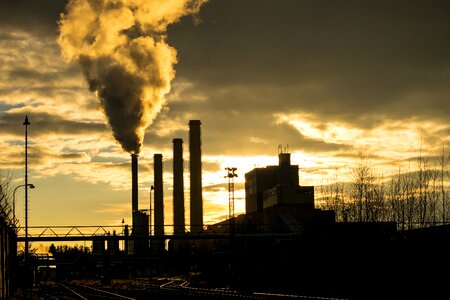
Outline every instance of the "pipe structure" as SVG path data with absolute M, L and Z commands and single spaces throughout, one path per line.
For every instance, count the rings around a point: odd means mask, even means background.
M 190 167 L 190 229 L 191 233 L 200 233 L 203 229 L 203 219 L 202 196 L 202 180 L 201 157 L 201 136 L 200 127 L 201 123 L 200 120 L 190 120 L 189 125 L 190 129 L 189 134 Z
M 163 171 L 162 158 L 162 154 L 154 154 L 154 232 L 155 236 L 164 235 L 164 211 L 163 190 Z
M 174 234 L 181 234 L 185 233 L 184 202 L 184 190 L 183 167 L 183 140 L 180 138 L 174 138 L 173 141 L 173 216 Z

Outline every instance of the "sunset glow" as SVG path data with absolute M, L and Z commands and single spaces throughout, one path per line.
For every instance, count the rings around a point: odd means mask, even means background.
M 139 153 L 139 204 L 147 209 L 153 177 L 153 153 L 163 153 L 165 222 L 172 223 L 172 138 L 183 138 L 186 223 L 189 223 L 189 154 L 188 121 L 201 119 L 204 219 L 207 224 L 223 220 L 228 216 L 228 194 L 225 167 L 237 167 L 235 214 L 245 213 L 244 175 L 254 168 L 278 164 L 278 145 L 288 147 L 293 164 L 299 165 L 300 185 L 320 185 L 339 174 L 341 182 L 350 180 L 349 173 L 360 155 L 366 155 L 378 174 L 388 176 L 401 170 L 413 170 L 418 152 L 433 157 L 450 147 L 449 102 L 450 96 L 449 69 L 448 18 L 441 18 L 437 9 L 424 4 L 424 9 L 391 11 L 387 8 L 371 11 L 356 4 L 353 10 L 298 1 L 267 1 L 267 6 L 247 1 L 170 1 L 162 5 L 153 1 L 119 1 L 123 6 L 91 6 L 88 1 L 77 0 L 66 6 L 69 1 L 53 1 L 41 9 L 36 1 L 29 4 L 35 12 L 31 15 L 12 4 L 0 4 L 1 11 L 17 17 L 4 17 L 0 23 L 0 144 L 2 151 L 0 170 L 11 173 L 14 187 L 23 183 L 23 117 L 29 116 L 29 180 L 37 187 L 30 192 L 30 225 L 105 225 L 131 221 L 131 192 L 130 153 Z M 23 225 L 23 190 L 17 192 L 18 217 Z M 126 106 L 128 115 L 120 115 L 112 108 Z M 117 74 L 111 86 L 103 81 Z M 353 19 L 349 14 L 350 10 L 362 17 Z M 127 99 L 117 106 L 116 98 Z

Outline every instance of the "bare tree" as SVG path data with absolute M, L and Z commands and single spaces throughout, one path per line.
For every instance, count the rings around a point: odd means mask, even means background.
M 377 176 L 374 171 L 369 161 L 366 156 L 360 155 L 359 163 L 351 170 L 352 185 L 351 196 L 357 208 L 359 222 L 371 222 L 384 221 L 386 215 L 385 208 L 386 210 L 385 199 L 385 186 L 383 176 Z
M 320 190 L 322 205 L 323 209 L 332 210 L 335 212 L 335 217 L 338 222 L 344 219 L 343 213 L 345 205 L 344 184 L 338 181 L 338 171 L 339 170 L 335 169 L 334 179 L 330 184 L 327 180 L 326 184 L 322 183 Z
M 364 207 L 367 207 L 367 195 L 368 185 L 370 181 L 371 171 L 368 162 L 367 157 L 360 154 L 359 163 L 351 170 L 351 175 L 353 186 L 352 193 L 352 197 L 355 201 L 357 209 L 358 222 L 362 222 L 368 218 L 364 218 Z
M 429 192 L 431 175 L 430 164 L 430 156 L 425 156 L 422 154 L 422 150 L 421 148 L 417 159 L 418 167 L 417 175 L 416 179 L 418 191 L 417 190 L 418 196 L 417 194 L 418 202 L 417 200 L 418 208 L 418 223 L 420 227 L 425 227 L 427 222 L 428 216 L 430 213 L 430 205 Z
M 446 157 L 445 153 L 445 149 L 443 147 L 440 157 L 439 162 L 440 172 L 439 176 L 440 182 L 440 198 L 442 210 L 441 212 L 442 218 L 442 223 L 446 225 L 447 219 L 447 202 L 449 201 L 445 187 L 445 180 L 450 178 L 449 173 L 447 169 L 448 164 L 450 160 L 450 155 L 449 153 Z
M 405 216 L 406 210 L 405 212 L 406 205 L 402 198 L 402 184 L 401 169 L 399 166 L 398 173 L 392 176 L 389 182 L 389 186 L 388 186 L 386 199 L 388 204 L 387 207 L 388 211 L 388 215 L 387 219 L 390 221 L 396 222 L 400 227 L 403 231 L 405 228 Z
M 11 225 L 13 225 L 14 221 L 12 215 L 12 199 L 11 178 L 10 174 L 0 171 L 0 217 L 6 222 Z
M 335 210 L 336 221 L 369 222 L 391 221 L 396 222 L 401 230 L 406 230 L 421 227 L 425 227 L 447 222 L 449 202 L 449 188 L 450 176 L 448 168 L 450 161 L 450 154 L 446 154 L 443 148 L 441 156 L 424 155 L 421 148 L 415 161 L 417 165 L 412 169 L 411 162 L 408 169 L 404 171 L 399 167 L 397 174 L 386 177 L 377 175 L 365 155 L 359 153 L 359 160 L 351 171 L 350 182 L 346 184 L 339 181 L 337 170 L 333 182 L 322 183 L 321 190 L 322 208 Z M 351 187 L 346 190 L 345 185 Z

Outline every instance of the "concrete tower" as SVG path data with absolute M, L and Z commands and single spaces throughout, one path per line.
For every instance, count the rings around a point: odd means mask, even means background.
M 183 167 L 183 141 L 181 138 L 173 139 L 173 197 L 174 233 L 179 234 L 185 233 L 184 201 L 184 190 Z
M 201 157 L 201 138 L 200 127 L 201 123 L 200 120 L 190 120 L 189 125 L 190 129 L 189 134 L 190 167 L 190 223 L 191 233 L 198 233 L 202 231 L 203 227 L 202 191 L 202 180 Z
M 132 160 L 131 162 L 132 176 L 132 212 L 138 211 L 138 155 L 136 154 L 132 154 L 131 156 Z
M 155 230 L 154 235 L 164 235 L 164 213 L 163 190 L 163 175 L 162 158 L 162 154 L 154 154 L 154 226 Z

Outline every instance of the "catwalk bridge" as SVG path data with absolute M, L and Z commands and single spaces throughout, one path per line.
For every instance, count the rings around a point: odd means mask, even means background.
M 133 228 L 125 226 L 36 226 L 28 227 L 28 242 L 45 242 L 68 241 L 83 241 L 106 240 L 144 240 L 148 239 L 153 240 L 178 240 L 201 239 L 228 239 L 232 236 L 235 238 L 265 238 L 290 239 L 299 237 L 298 233 L 290 233 L 268 234 L 264 233 L 256 234 L 244 234 L 225 232 L 215 232 L 205 226 L 203 231 L 199 233 L 169 234 L 160 235 L 156 234 L 134 236 L 131 234 L 127 234 L 129 228 L 131 233 Z M 25 227 L 17 227 L 17 242 L 25 242 Z
M 291 224 L 289 233 L 274 233 L 270 230 L 271 233 L 253 233 L 243 234 L 241 230 L 231 231 L 229 226 L 225 224 L 220 228 L 220 232 L 216 232 L 211 226 L 206 225 L 200 233 L 167 234 L 159 235 L 154 233 L 154 228 L 149 230 L 150 234 L 134 236 L 127 233 L 132 231 L 132 227 L 127 225 L 122 226 L 118 225 L 104 226 L 34 226 L 28 227 L 28 241 L 31 242 L 83 241 L 106 240 L 178 240 L 201 239 L 229 239 L 230 237 L 246 239 L 255 238 L 270 238 L 284 240 L 301 239 L 303 231 L 301 227 L 297 224 Z M 403 231 L 398 229 L 398 234 L 403 237 L 407 236 L 411 237 L 424 234 L 430 235 L 437 234 L 450 236 L 450 224 L 445 224 L 439 223 L 432 227 L 428 228 L 420 228 Z M 17 237 L 17 242 L 25 242 L 25 227 L 16 227 Z M 173 225 L 165 225 L 165 232 L 173 232 Z M 266 229 L 274 225 L 261 225 Z

